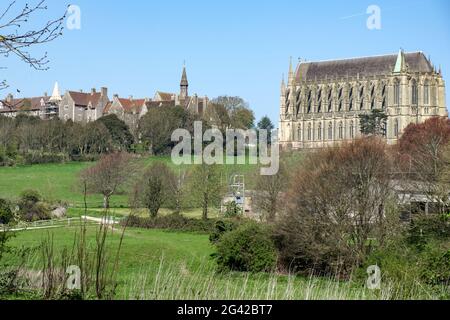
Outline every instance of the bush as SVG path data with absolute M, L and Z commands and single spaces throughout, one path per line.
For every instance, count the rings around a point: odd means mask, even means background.
M 443 285 L 447 286 L 450 285 L 450 250 L 444 253 L 440 252 L 433 252 L 426 260 L 424 267 L 422 271 L 422 277 L 425 282 L 430 285 Z
M 242 215 L 242 209 L 240 206 L 239 207 L 235 201 L 233 201 L 228 203 L 227 202 L 225 216 L 228 218 L 233 218 L 238 217 Z
M 410 227 L 407 238 L 409 244 L 416 246 L 418 249 L 423 250 L 428 242 L 433 239 L 438 240 L 445 240 L 450 239 L 450 220 L 448 215 L 423 215 L 413 219 Z
M 22 193 L 18 204 L 19 206 L 19 212 L 22 220 L 30 222 L 40 220 L 46 220 L 50 219 L 50 209 L 47 203 L 41 202 L 41 196 L 38 191 L 32 190 L 27 190 Z
M 150 229 L 159 229 L 175 231 L 194 232 L 204 233 L 208 233 L 213 232 L 216 221 L 214 220 L 203 220 L 187 218 L 179 214 L 173 214 L 165 216 L 160 216 L 153 218 L 144 218 L 133 216 L 129 216 L 122 224 L 131 227 Z
M 0 224 L 9 224 L 13 219 L 14 218 L 14 214 L 12 210 L 11 209 L 11 205 L 7 200 L 1 199 L 0 200 Z
M 57 163 L 64 163 L 70 160 L 70 158 L 68 154 L 64 153 L 56 153 L 38 152 L 30 151 L 24 155 L 24 160 L 25 164 L 30 165 L 38 164 Z
M 235 230 L 224 234 L 217 244 L 217 253 L 214 255 L 217 261 L 220 271 L 236 271 L 257 273 L 258 272 L 270 272 L 274 270 L 277 260 L 277 256 L 275 246 L 271 238 L 271 233 L 267 227 L 253 222 L 243 225 Z
M 237 229 L 240 224 L 238 220 L 217 220 L 215 224 L 214 229 L 210 235 L 209 239 L 211 243 L 215 244 L 218 243 L 224 234 L 232 231 L 236 229 Z

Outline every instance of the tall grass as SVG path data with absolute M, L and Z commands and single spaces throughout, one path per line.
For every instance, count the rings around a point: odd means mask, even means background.
M 306 277 L 300 277 L 292 275 L 264 274 L 232 273 L 220 274 L 209 264 L 202 264 L 196 268 L 188 267 L 186 263 L 177 264 L 169 263 L 162 258 L 158 266 L 149 268 L 142 268 L 139 276 L 134 276 L 126 280 L 125 290 L 123 294 L 125 299 L 136 300 L 416 300 L 429 299 L 436 300 L 440 298 L 440 293 L 424 287 L 418 282 L 413 286 L 399 282 L 384 281 L 380 290 L 369 290 L 362 285 L 352 281 L 341 281 L 331 278 L 323 278 L 314 276 Z

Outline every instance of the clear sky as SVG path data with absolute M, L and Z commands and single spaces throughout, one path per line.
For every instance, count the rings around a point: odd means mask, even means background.
M 278 124 L 280 85 L 282 74 L 287 72 L 290 55 L 296 61 L 301 57 L 310 61 L 382 54 L 398 52 L 400 46 L 407 51 L 424 51 L 436 66 L 441 65 L 447 84 L 447 101 L 450 101 L 450 0 L 358 0 L 327 1 L 319 0 L 238 1 L 232 0 L 223 1 L 199 0 L 182 1 L 168 0 L 160 1 L 72 0 L 81 10 L 81 30 L 65 30 L 63 37 L 33 52 L 38 53 L 48 51 L 51 69 L 45 72 L 32 70 L 14 57 L 0 59 L 0 66 L 7 66 L 8 70 L 1 70 L 0 79 L 6 78 L 10 85 L 9 91 L 21 90 L 21 96 L 41 95 L 44 91 L 51 92 L 54 81 L 58 81 L 62 90 L 89 90 L 94 87 L 108 86 L 110 99 L 115 92 L 122 96 L 153 97 L 155 90 L 178 92 L 183 62 L 186 61 L 191 93 L 213 97 L 220 95 L 238 95 L 247 100 L 259 119 L 266 114 Z M 365 24 L 369 16 L 366 11 L 371 4 L 381 8 L 381 30 L 369 30 Z M 56 16 L 65 10 L 67 2 L 59 0 L 48 0 L 48 16 Z M 1 0 L 0 9 L 8 2 Z

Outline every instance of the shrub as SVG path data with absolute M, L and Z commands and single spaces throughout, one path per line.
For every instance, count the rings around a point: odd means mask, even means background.
M 257 273 L 258 272 L 268 272 L 273 271 L 276 265 L 277 257 L 275 246 L 271 238 L 271 233 L 267 227 L 253 222 L 243 225 L 235 230 L 224 234 L 217 244 L 217 253 L 214 255 L 217 261 L 220 271 L 236 271 Z
M 447 215 L 422 215 L 412 220 L 410 230 L 409 228 L 407 239 L 410 244 L 416 246 L 418 249 L 423 250 L 428 242 L 433 239 L 440 240 L 446 240 L 450 238 L 450 220 Z
M 47 203 L 41 202 L 41 196 L 38 191 L 32 190 L 27 190 L 22 193 L 18 204 L 19 206 L 19 213 L 22 220 L 30 222 L 40 220 L 46 220 L 50 219 L 50 209 Z
M 30 151 L 24 155 L 24 160 L 27 165 L 39 164 L 54 163 L 63 163 L 69 161 L 70 159 L 69 155 L 65 153 L 56 153 L 40 152 Z
M 422 277 L 427 284 L 432 285 L 450 285 L 450 250 L 444 253 L 440 252 L 434 252 L 427 258 L 423 269 L 422 270 Z
M 214 229 L 210 235 L 209 239 L 211 243 L 215 244 L 218 243 L 224 234 L 232 231 L 236 229 L 240 224 L 238 220 L 217 220 L 215 224 Z
M 233 218 L 238 217 L 242 215 L 242 209 L 240 206 L 239 207 L 235 201 L 233 201 L 226 204 L 226 209 L 225 216 L 228 218 Z
M 14 216 L 14 214 L 12 210 L 11 209 L 11 205 L 7 200 L 1 199 L 0 200 L 0 224 L 8 224 L 13 220 Z
M 179 214 L 174 214 L 165 216 L 160 216 L 153 218 L 143 218 L 135 216 L 130 216 L 121 223 L 130 227 L 150 229 L 159 229 L 175 231 L 194 232 L 204 233 L 208 233 L 213 232 L 216 221 L 214 220 L 201 220 L 197 219 L 187 218 Z

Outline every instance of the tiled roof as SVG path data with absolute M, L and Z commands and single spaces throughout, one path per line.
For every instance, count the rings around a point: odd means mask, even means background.
M 69 91 L 69 94 L 72 98 L 77 106 L 87 107 L 90 102 L 93 107 L 97 105 L 101 97 L 101 93 L 100 92 L 90 93 L 86 93 L 71 91 Z
M 130 113 L 137 112 L 135 113 L 140 113 L 144 104 L 146 101 L 146 99 L 133 99 L 117 98 L 124 109 L 125 112 Z
M 44 96 L 40 97 L 35 97 L 19 99 L 13 99 L 8 102 L 5 100 L 0 101 L 4 108 L 0 108 L 0 113 L 7 113 L 12 111 L 16 112 L 21 111 L 35 111 L 43 109 L 42 102 L 46 104 L 50 98 L 49 96 Z
M 366 77 L 391 74 L 394 69 L 398 55 L 396 54 L 387 55 L 347 59 L 316 62 L 304 62 L 300 64 L 297 70 L 296 81 L 307 81 L 322 80 L 336 78 L 356 77 L 359 73 L 360 77 Z M 416 52 L 412 53 L 405 53 L 406 63 L 410 72 L 433 72 L 433 68 L 431 64 L 422 52 Z
M 173 93 L 162 92 L 158 91 L 157 93 L 160 97 L 162 101 L 170 101 L 174 99 L 172 98 L 176 95 Z
M 149 101 L 151 102 L 147 102 L 146 105 L 149 109 L 151 108 L 155 108 L 166 107 L 175 106 L 175 101 Z

